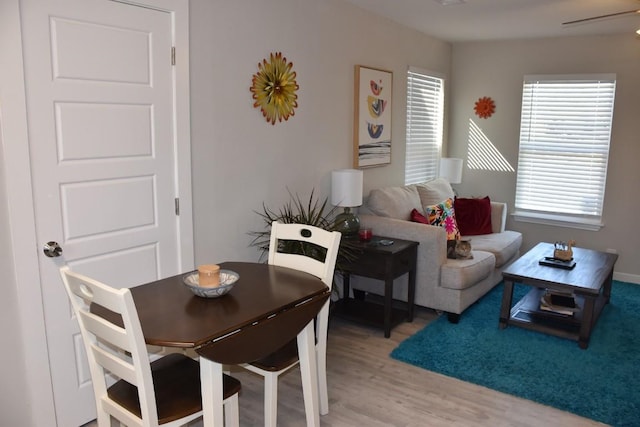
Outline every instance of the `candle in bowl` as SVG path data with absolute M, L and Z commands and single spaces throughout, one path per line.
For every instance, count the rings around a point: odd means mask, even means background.
M 198 267 L 198 282 L 199 286 L 204 287 L 218 287 L 220 284 L 220 266 L 213 264 L 207 265 L 202 265 Z

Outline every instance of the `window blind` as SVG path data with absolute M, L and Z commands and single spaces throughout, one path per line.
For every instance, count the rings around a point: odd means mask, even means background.
M 600 220 L 603 208 L 615 90 L 615 75 L 609 74 L 598 76 L 525 76 L 523 88 L 520 139 L 515 208 L 519 211 L 559 215 L 566 220 L 577 219 Z
M 405 184 L 423 182 L 435 178 L 437 174 L 443 136 L 444 100 L 444 78 L 434 73 L 410 67 L 407 73 L 407 109 L 405 175 Z

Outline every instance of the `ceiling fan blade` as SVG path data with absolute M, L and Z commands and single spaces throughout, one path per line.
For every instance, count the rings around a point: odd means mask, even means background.
M 636 13 L 640 13 L 640 9 L 636 9 L 632 10 L 603 15 L 587 18 L 581 19 L 565 22 L 561 25 L 568 25 L 585 22 L 589 21 L 596 20 L 613 17 L 623 15 Z

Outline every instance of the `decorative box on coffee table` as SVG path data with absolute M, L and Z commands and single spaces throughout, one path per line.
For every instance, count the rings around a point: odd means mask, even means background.
M 377 236 L 373 236 L 369 242 L 351 241 L 356 250 L 356 259 L 352 261 L 339 266 L 343 279 L 343 298 L 336 303 L 333 313 L 342 317 L 352 320 L 383 328 L 385 337 L 389 338 L 392 327 L 406 320 L 410 322 L 413 318 L 413 313 L 415 294 L 416 261 L 418 242 Z M 350 275 L 357 275 L 377 279 L 384 281 L 384 301 L 382 305 L 368 301 L 363 298 L 350 298 Z M 395 278 L 399 277 L 404 274 L 408 274 L 408 290 L 406 310 L 393 307 L 393 283 Z

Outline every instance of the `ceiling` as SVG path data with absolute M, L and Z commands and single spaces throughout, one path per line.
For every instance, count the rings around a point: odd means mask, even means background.
M 640 1 L 636 0 L 344 0 L 354 5 L 442 40 L 453 42 L 510 39 L 520 39 L 625 33 L 632 37 L 640 38 L 635 32 L 640 26 L 640 17 L 639 13 L 601 19 L 568 25 L 561 25 L 564 22 L 608 14 L 640 9 Z

